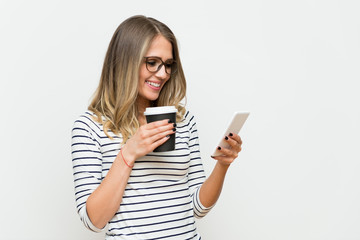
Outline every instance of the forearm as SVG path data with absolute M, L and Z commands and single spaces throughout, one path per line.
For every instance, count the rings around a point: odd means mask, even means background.
M 124 192 L 132 169 L 128 167 L 124 162 L 120 154 L 118 154 L 106 176 L 102 182 L 99 186 L 89 197 L 86 203 L 87 212 L 92 223 L 96 227 L 101 229 L 108 223 L 118 210 L 121 203 Z
M 222 164 L 218 162 L 217 162 L 211 174 L 205 181 L 202 185 L 200 189 L 200 195 L 199 193 L 201 204 L 205 207 L 210 207 L 214 205 L 218 199 L 220 195 L 224 181 L 227 170 L 229 166 L 230 165 Z

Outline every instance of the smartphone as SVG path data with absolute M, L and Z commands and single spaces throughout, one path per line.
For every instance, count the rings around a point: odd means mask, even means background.
M 226 130 L 222 137 L 222 138 L 219 143 L 216 147 L 216 149 L 212 155 L 210 156 L 220 156 L 223 154 L 217 150 L 218 145 L 219 146 L 222 148 L 230 148 L 230 146 L 226 141 L 224 138 L 230 134 L 228 133 L 234 133 L 238 134 L 240 130 L 244 124 L 248 117 L 250 113 L 248 112 L 235 112 L 229 124 L 228 125 Z

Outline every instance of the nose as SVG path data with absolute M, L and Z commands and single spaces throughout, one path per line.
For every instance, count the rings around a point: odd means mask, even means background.
M 155 76 L 161 79 L 166 79 L 168 75 L 165 70 L 165 65 L 162 65 L 160 69 L 156 72 Z

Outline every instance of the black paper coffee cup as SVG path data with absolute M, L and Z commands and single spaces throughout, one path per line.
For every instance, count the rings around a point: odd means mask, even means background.
M 161 107 L 152 107 L 146 108 L 146 110 L 144 113 L 145 116 L 148 124 L 149 123 L 156 121 L 167 119 L 169 119 L 171 123 L 176 123 L 176 117 L 177 109 L 173 106 L 163 106 Z M 154 152 L 160 152 L 171 151 L 175 149 L 175 133 L 171 134 L 169 139 L 164 143 L 155 149 L 154 148 Z

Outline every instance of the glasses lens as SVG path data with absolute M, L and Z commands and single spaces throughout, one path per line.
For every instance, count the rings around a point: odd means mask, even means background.
M 159 67 L 161 64 L 162 63 L 160 59 L 154 58 L 147 58 L 146 61 L 146 66 L 148 70 L 148 71 L 153 72 L 157 72 Z
M 176 66 L 177 66 L 175 61 L 173 60 L 169 60 L 164 63 L 166 73 L 169 74 L 174 74 L 176 71 Z

